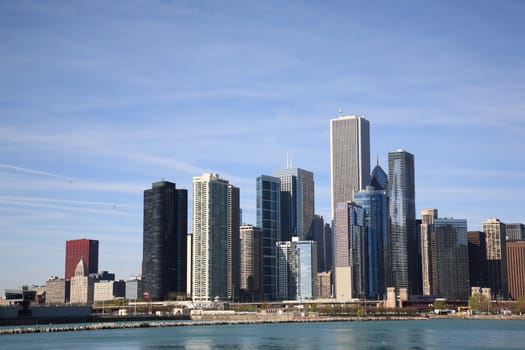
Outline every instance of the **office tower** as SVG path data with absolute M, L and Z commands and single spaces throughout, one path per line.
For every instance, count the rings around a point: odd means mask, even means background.
M 192 270 L 193 254 L 193 234 L 188 232 L 187 237 L 187 263 L 186 274 L 187 278 L 186 287 L 186 295 L 191 298 L 192 294 L 192 290 L 193 282 L 192 274 L 193 268 Z
M 297 236 L 301 240 L 307 240 L 312 239 L 312 226 L 314 214 L 314 181 L 312 172 L 298 168 L 288 168 L 284 169 L 275 170 L 273 175 L 280 179 L 281 189 L 281 201 L 280 205 L 281 209 L 281 213 L 280 217 L 281 223 L 281 240 L 285 241 L 290 240 L 292 236 Z
M 242 225 L 240 228 L 240 297 L 242 301 L 252 302 L 260 299 L 261 285 L 261 275 L 262 269 L 261 264 L 262 260 L 261 255 L 262 251 L 261 240 L 262 233 L 260 229 L 251 225 Z
M 333 271 L 334 269 L 334 240 L 333 231 L 330 225 L 330 223 L 326 223 L 324 224 L 325 250 L 325 260 L 326 262 L 325 271 Z
M 98 240 L 84 239 L 77 239 L 75 240 L 70 240 L 66 241 L 65 275 L 65 279 L 67 280 L 74 276 L 76 268 L 82 257 L 86 265 L 88 275 L 89 274 L 98 272 L 98 260 L 99 244 Z
M 438 218 L 438 210 L 433 208 L 426 208 L 421 210 L 420 240 L 421 244 L 421 253 L 422 275 L 422 287 L 423 295 L 433 295 L 432 286 L 432 255 L 431 234 L 433 231 L 434 220 Z
M 277 242 L 278 270 L 279 281 L 278 288 L 278 298 L 288 300 L 302 300 L 315 298 L 316 294 L 316 280 L 317 274 L 316 263 L 316 243 L 313 241 L 299 241 L 297 237 L 292 237 L 292 241 L 283 241 Z
M 369 121 L 360 116 L 349 115 L 330 120 L 331 174 L 331 180 L 332 218 L 334 218 L 336 206 L 340 203 L 344 203 L 353 199 L 354 193 L 366 187 L 370 182 L 370 148 Z
M 345 203 L 339 203 L 336 209 L 334 241 L 335 285 L 336 293 L 336 299 L 342 301 L 346 301 L 366 295 L 366 289 L 367 285 L 364 281 L 364 271 L 366 271 L 366 261 L 363 256 L 366 241 L 364 237 L 366 231 L 364 219 L 364 211 L 362 207 L 354 202 L 350 201 Z
M 400 288 L 408 288 L 409 294 L 419 294 L 421 275 L 421 261 L 417 259 L 418 251 L 418 238 L 416 234 L 415 199 L 415 189 L 414 156 L 403 150 L 388 153 L 389 171 L 388 190 L 390 221 L 390 240 L 391 275 L 390 279 L 391 285 L 399 291 Z
M 449 299 L 458 300 L 467 300 L 470 294 L 468 256 L 467 231 L 467 221 L 464 219 L 457 219 L 445 218 L 447 219 L 434 218 L 434 223 L 432 224 L 431 241 L 432 276 L 431 283 L 432 294 Z
M 257 227 L 261 228 L 262 234 L 262 297 L 265 302 L 277 299 L 277 261 L 276 242 L 281 241 L 280 208 L 280 179 L 275 177 L 262 175 L 256 178 L 256 190 L 257 204 L 256 208 L 257 216 Z
M 525 238 L 525 225 L 521 223 L 509 223 L 507 224 L 506 225 L 506 240 L 524 240 Z
M 331 230 L 325 226 L 323 217 L 315 214 L 313 222 L 313 239 L 316 243 L 317 247 L 317 271 L 322 272 L 330 270 L 332 265 L 331 256 L 331 249 L 332 241 Z
M 79 304 L 81 305 L 92 304 L 94 299 L 94 279 L 89 276 L 88 269 L 87 265 L 85 263 L 83 258 L 80 258 L 75 269 L 75 273 L 73 277 L 71 277 L 70 288 L 70 304 Z
M 488 274 L 488 282 L 493 294 L 493 298 L 508 298 L 508 283 L 506 265 L 506 225 L 496 218 L 492 218 L 482 222 L 483 230 L 485 233 L 487 254 Z
M 166 181 L 152 183 L 152 188 L 144 191 L 143 242 L 142 279 L 142 294 L 147 293 L 150 299 L 154 301 L 172 299 L 186 296 L 187 270 L 187 249 L 186 238 L 187 232 L 188 198 L 187 189 L 177 189 L 174 183 Z
M 60 278 L 56 276 L 49 278 L 46 283 L 45 289 L 46 293 L 45 301 L 46 305 L 63 305 L 66 301 L 66 280 Z
M 318 272 L 317 275 L 316 289 L 317 293 L 317 298 L 320 299 L 327 299 L 332 297 L 332 286 L 331 279 L 332 273 L 331 271 L 327 271 L 325 272 Z
M 510 298 L 515 300 L 520 297 L 525 296 L 525 240 L 516 240 L 518 241 L 507 242 L 506 246 L 507 254 L 507 261 L 508 281 Z
M 193 276 L 192 301 L 210 301 L 217 297 L 224 299 L 235 300 L 239 297 L 240 268 L 239 253 L 239 217 L 240 213 L 239 202 L 240 193 L 238 188 L 233 186 L 225 179 L 220 178 L 218 174 L 207 173 L 193 178 Z
M 386 292 L 386 277 L 384 271 L 388 264 L 388 247 L 387 243 L 388 227 L 388 210 L 386 192 L 383 190 L 375 190 L 373 186 L 369 186 L 364 190 L 360 191 L 355 194 L 355 202 L 363 208 L 364 212 L 364 223 L 365 229 L 363 246 L 364 250 L 360 253 L 364 261 L 361 266 L 365 269 L 362 273 L 365 285 L 366 298 L 382 299 Z
M 487 254 L 485 233 L 480 231 L 468 231 L 467 234 L 469 258 L 469 279 L 471 288 L 474 287 L 489 287 L 488 278 L 488 273 Z
M 388 187 L 388 176 L 381 167 L 380 167 L 378 163 L 375 168 L 373 170 L 371 174 L 371 179 L 370 184 L 377 190 L 382 190 L 387 191 Z

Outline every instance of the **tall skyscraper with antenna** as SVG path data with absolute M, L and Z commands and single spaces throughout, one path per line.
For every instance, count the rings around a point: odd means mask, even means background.
M 331 211 L 333 219 L 335 215 L 335 209 L 338 203 L 344 203 L 354 199 L 354 194 L 360 190 L 365 189 L 370 183 L 370 142 L 369 121 L 361 116 L 351 115 L 344 115 L 330 121 L 330 139 L 331 161 L 331 196 L 332 200 Z

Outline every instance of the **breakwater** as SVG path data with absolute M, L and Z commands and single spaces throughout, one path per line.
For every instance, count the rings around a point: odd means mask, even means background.
M 197 321 L 158 321 L 136 322 L 124 322 L 114 323 L 110 322 L 67 325 L 54 325 L 27 327 L 23 327 L 0 329 L 0 335 L 17 334 L 42 333 L 80 331 L 90 331 L 114 329 L 154 328 L 157 327 L 177 327 L 200 326 L 235 325 L 257 324 L 268 323 L 282 323 L 331 322 L 368 321 L 391 320 L 426 320 L 426 317 L 388 317 L 315 317 L 293 318 L 285 318 L 281 319 L 275 318 L 252 320 L 219 320 Z

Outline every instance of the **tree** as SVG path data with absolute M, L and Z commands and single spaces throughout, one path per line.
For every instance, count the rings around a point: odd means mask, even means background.
M 489 304 L 488 298 L 483 294 L 479 293 L 473 293 L 469 298 L 468 304 L 471 310 L 481 312 L 488 312 L 488 308 Z
M 517 314 L 521 314 L 520 315 L 525 313 L 525 296 L 519 296 L 517 300 L 515 306 L 512 311 Z
M 447 309 L 447 308 L 446 304 L 444 300 L 435 300 L 434 304 L 433 305 L 434 309 L 438 310 L 442 310 Z

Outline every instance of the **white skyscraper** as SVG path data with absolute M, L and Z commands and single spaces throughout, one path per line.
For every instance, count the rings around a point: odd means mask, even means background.
M 210 301 L 217 297 L 224 299 L 236 299 L 239 295 L 240 272 L 239 267 L 239 217 L 240 213 L 239 202 L 239 189 L 229 184 L 227 180 L 220 178 L 218 174 L 207 173 L 193 178 L 193 259 L 192 300 L 197 301 Z
M 369 121 L 360 116 L 352 115 L 345 115 L 330 121 L 331 170 L 332 219 L 335 215 L 335 209 L 338 203 L 345 203 L 353 199 L 354 193 L 365 188 L 370 182 L 370 148 Z

